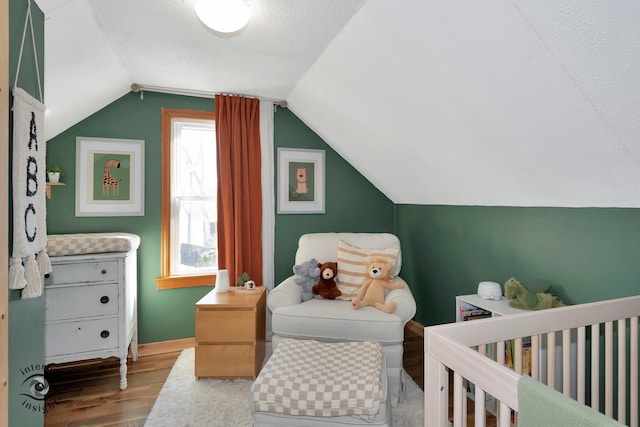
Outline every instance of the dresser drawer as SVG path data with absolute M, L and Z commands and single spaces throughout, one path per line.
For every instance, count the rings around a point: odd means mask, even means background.
M 48 357 L 99 350 L 105 350 L 118 347 L 118 318 L 110 318 L 108 319 L 102 319 L 65 322 L 49 324 L 45 324 L 45 356 Z
M 45 288 L 45 321 L 49 322 L 53 321 L 86 317 L 109 315 L 114 315 L 118 313 L 118 286 L 115 282 L 111 284 L 98 284 L 83 286 L 49 286 Z
M 196 342 L 200 343 L 241 342 L 254 342 L 256 339 L 256 314 L 255 310 L 238 310 L 230 311 L 220 310 L 218 311 L 197 311 L 195 315 L 196 319 L 195 324 L 195 334 Z
M 248 377 L 255 378 L 259 372 L 259 368 L 262 364 L 256 364 L 256 346 L 251 344 L 240 344 L 238 345 L 196 345 L 195 350 L 195 377 Z
M 75 283 L 109 282 L 118 280 L 118 261 L 95 261 L 93 262 L 88 262 L 68 264 L 56 264 L 52 265 L 52 272 L 45 275 L 44 282 L 45 285 L 65 284 Z

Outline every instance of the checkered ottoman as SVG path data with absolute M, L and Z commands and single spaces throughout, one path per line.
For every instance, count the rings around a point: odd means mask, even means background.
M 308 340 L 282 339 L 251 388 L 251 400 L 254 412 L 254 427 L 293 426 L 315 426 L 356 425 L 391 426 L 391 416 L 390 401 L 387 397 L 387 377 L 381 345 L 375 342 L 355 342 L 331 343 Z

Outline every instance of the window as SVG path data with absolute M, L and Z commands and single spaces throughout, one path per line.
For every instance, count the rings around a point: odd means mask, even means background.
M 158 289 L 211 285 L 215 282 L 215 276 L 217 269 L 217 174 L 214 112 L 168 109 L 162 109 L 162 116 L 161 233 L 161 276 L 157 280 Z

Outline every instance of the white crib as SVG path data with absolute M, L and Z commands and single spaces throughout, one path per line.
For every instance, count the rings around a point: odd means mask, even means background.
M 487 406 L 491 410 L 494 401 L 498 426 L 505 427 L 518 424 L 518 382 L 522 368 L 522 340 L 531 337 L 531 377 L 551 387 L 582 404 L 588 403 L 590 407 L 623 424 L 638 427 L 638 318 L 640 314 L 640 296 L 630 297 L 508 316 L 441 325 L 425 328 L 425 425 L 429 427 L 467 426 L 468 382 L 473 384 L 475 405 L 474 416 L 476 426 L 484 427 L 487 419 Z M 513 370 L 504 365 L 505 345 L 512 345 L 515 362 Z M 449 409 L 449 394 L 453 396 L 453 411 Z M 454 389 L 449 392 L 450 383 Z

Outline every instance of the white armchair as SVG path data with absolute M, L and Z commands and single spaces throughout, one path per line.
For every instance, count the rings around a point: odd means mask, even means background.
M 350 300 L 328 300 L 315 298 L 302 303 L 300 286 L 295 283 L 295 276 L 290 276 L 269 293 L 267 303 L 272 315 L 273 345 L 274 349 L 282 338 L 313 339 L 321 341 L 376 341 L 382 344 L 385 357 L 391 402 L 394 406 L 402 398 L 405 382 L 403 366 L 404 325 L 416 314 L 416 303 L 406 282 L 404 288 L 388 291 L 384 302 L 396 301 L 397 307 L 393 314 L 385 313 L 373 307 L 364 307 L 357 310 L 352 309 Z M 300 236 L 294 264 L 300 264 L 313 258 L 321 262 L 338 261 L 338 250 L 340 239 L 361 248 L 379 248 L 400 247 L 399 239 L 395 235 L 384 233 L 317 233 Z M 395 276 L 399 273 L 401 266 L 401 253 L 396 260 Z M 397 276 L 395 280 L 403 280 Z

